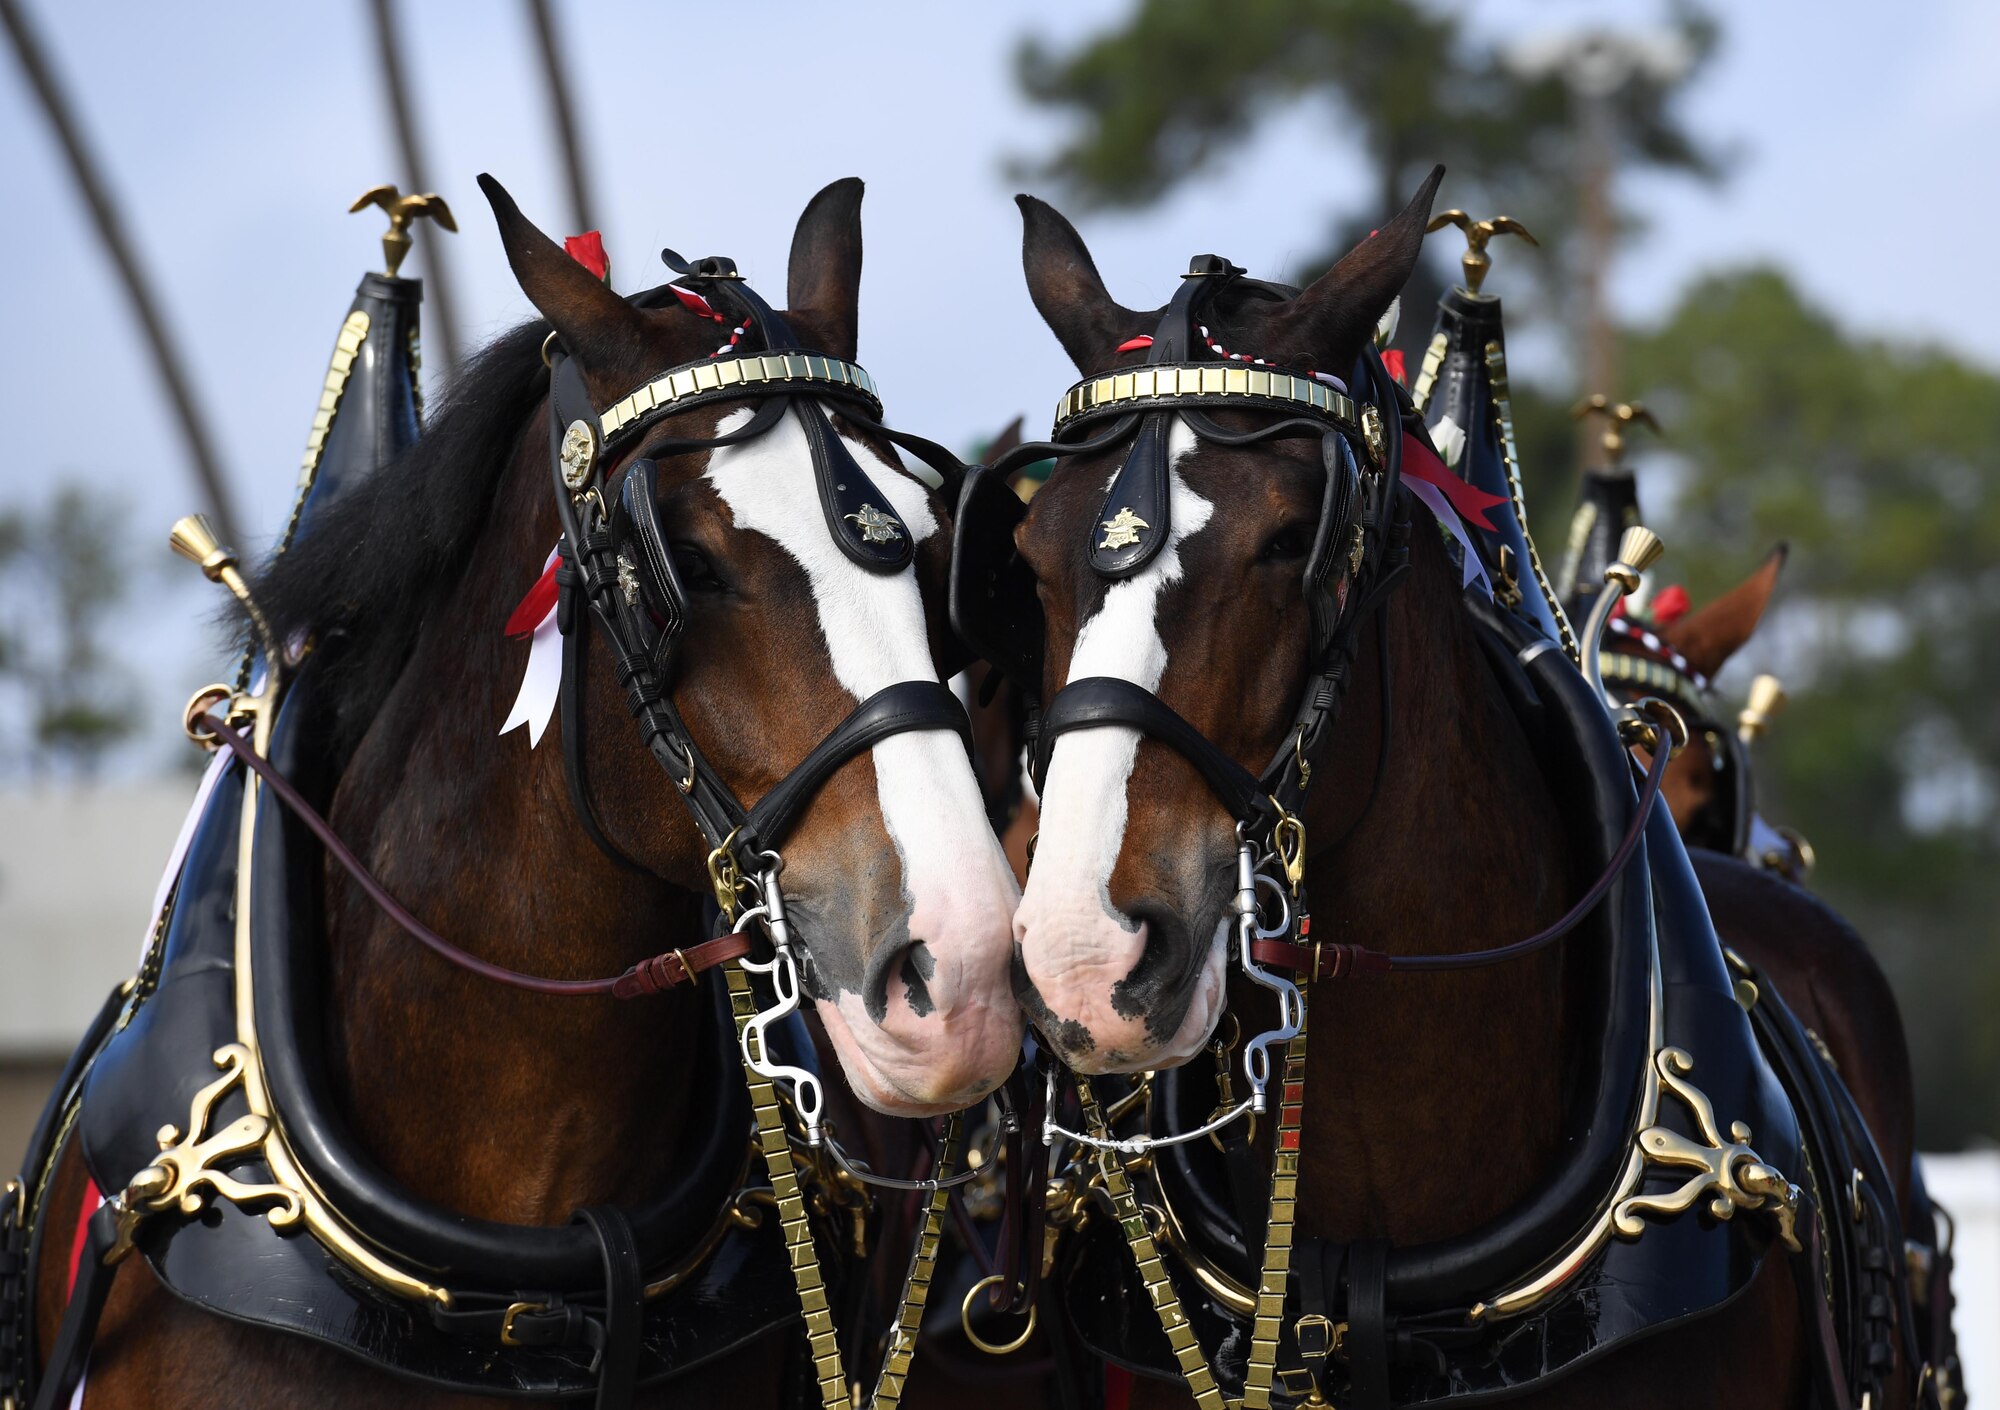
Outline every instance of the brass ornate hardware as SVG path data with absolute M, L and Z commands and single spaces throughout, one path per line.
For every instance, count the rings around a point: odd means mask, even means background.
M 1581 420 L 1593 415 L 1605 417 L 1606 425 L 1600 442 L 1611 468 L 1620 468 L 1626 445 L 1627 428 L 1635 424 L 1644 425 L 1657 434 L 1663 434 L 1657 419 L 1642 403 L 1614 403 L 1602 393 L 1596 393 L 1576 405 L 1572 411 L 1573 419 Z
M 449 207 L 441 197 L 434 193 L 402 195 L 394 183 L 375 187 L 364 193 L 349 207 L 350 213 L 356 213 L 371 205 L 379 206 L 389 218 L 390 225 L 381 238 L 387 276 L 396 277 L 400 266 L 414 244 L 408 228 L 419 218 L 429 218 L 446 231 L 456 233 L 457 227 Z
M 1733 1122 L 1725 1140 L 1708 1096 L 1686 1079 L 1695 1061 L 1684 1049 L 1666 1047 L 1655 1056 L 1655 1066 L 1664 1089 L 1673 1093 L 1695 1118 L 1702 1135 L 1697 1141 L 1657 1123 L 1639 1132 L 1639 1149 L 1648 1165 L 1696 1171 L 1678 1189 L 1663 1195 L 1632 1195 L 1620 1200 L 1613 1212 L 1613 1225 L 1620 1236 L 1637 1239 L 1647 1227 L 1643 1215 L 1678 1216 L 1706 1197 L 1710 1214 L 1719 1220 L 1729 1220 L 1738 1209 L 1771 1213 L 1780 1237 L 1794 1253 L 1803 1249 L 1795 1228 L 1801 1191 L 1778 1171 L 1764 1162 L 1750 1145 L 1754 1133 L 1743 1121 Z
M 1138 517 L 1130 506 L 1120 508 L 1112 518 L 1101 522 L 1104 536 L 1098 546 L 1102 549 L 1115 549 L 1140 543 L 1142 532 L 1151 527 L 1148 522 Z
M 589 422 L 580 418 L 571 422 L 565 430 L 558 454 L 564 485 L 574 493 L 581 492 L 589 482 L 596 458 L 596 438 Z
M 1381 416 L 1376 407 L 1371 404 L 1364 407 L 1361 414 L 1361 422 L 1365 444 L 1373 467 L 1378 470 L 1386 466 L 1387 456 L 1386 434 Z
M 1625 597 L 1638 590 L 1644 573 L 1664 552 L 1664 544 L 1657 534 L 1641 525 L 1633 524 L 1620 537 L 1617 559 L 1603 571 L 1603 580 L 1609 590 L 1598 594 L 1585 624 L 1580 644 L 1581 655 L 1579 663 L 1594 692 L 1609 704 L 1617 704 L 1606 693 L 1602 676 L 1603 638 L 1614 609 Z M 1684 722 L 1681 740 L 1685 742 Z
M 884 543 L 900 540 L 903 536 L 901 527 L 894 517 L 869 503 L 863 503 L 858 512 L 842 516 L 847 520 L 854 522 L 860 529 L 865 543 Z
M 1511 406 L 1510 385 L 1503 346 L 1497 338 L 1484 345 L 1483 354 L 1488 372 L 1491 401 L 1497 424 L 1512 508 L 1528 551 L 1529 565 L 1539 590 L 1555 622 L 1563 650 L 1576 664 L 1583 664 L 1578 643 L 1567 614 L 1547 574 L 1529 526 L 1525 504 L 1516 431 Z M 1425 368 L 1429 376 L 1430 358 L 1427 353 Z
M 1502 215 L 1475 222 L 1463 209 L 1451 208 L 1433 216 L 1427 226 L 1427 233 L 1437 231 L 1448 225 L 1455 225 L 1463 231 L 1468 245 L 1461 262 L 1467 291 L 1477 295 L 1493 262 L 1486 246 L 1493 236 L 1503 234 L 1517 235 L 1532 246 L 1539 246 L 1539 241 L 1513 217 Z
M 272 1126 L 267 1116 L 249 1112 L 210 1134 L 208 1125 L 215 1105 L 226 1093 L 243 1085 L 249 1050 L 239 1042 L 218 1047 L 212 1058 L 222 1074 L 194 1094 L 185 1133 L 170 1122 L 156 1133 L 161 1152 L 152 1164 L 135 1175 L 119 1198 L 118 1236 L 105 1261 L 115 1262 L 131 1249 L 133 1236 L 146 1217 L 177 1205 L 184 1215 L 199 1214 L 212 1194 L 244 1207 L 275 1200 L 265 1215 L 274 1228 L 287 1228 L 299 1223 L 303 1213 L 300 1191 L 281 1184 L 255 1185 L 237 1179 L 217 1167 L 234 1156 L 261 1155 Z

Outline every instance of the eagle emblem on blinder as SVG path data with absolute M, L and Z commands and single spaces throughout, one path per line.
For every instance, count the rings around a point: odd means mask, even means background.
M 1100 522 L 1105 534 L 1098 547 L 1104 549 L 1116 549 L 1140 543 L 1141 531 L 1151 527 L 1128 506 L 1120 508 L 1112 518 Z
M 871 504 L 864 502 L 856 512 L 842 517 L 857 524 L 865 543 L 887 543 L 903 538 L 901 527 L 893 517 Z

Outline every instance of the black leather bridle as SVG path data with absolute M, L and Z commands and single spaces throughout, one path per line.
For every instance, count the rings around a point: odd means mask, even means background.
M 671 696 L 675 658 L 690 612 L 655 500 L 659 459 L 753 441 L 793 412 L 804 427 L 828 532 L 847 556 L 871 572 L 895 573 L 912 563 L 913 543 L 881 492 L 843 444 L 821 402 L 836 406 L 843 419 L 912 453 L 937 472 L 946 497 L 954 497 L 965 468 L 950 452 L 930 441 L 883 426 L 872 380 L 854 364 L 804 350 L 789 325 L 741 278 L 728 258 L 712 257 L 690 264 L 667 250 L 662 257 L 681 275 L 673 284 L 696 293 L 751 333 L 741 346 L 661 372 L 602 412 L 592 404 L 578 363 L 553 335 L 545 352 L 550 368 L 551 465 L 560 520 L 558 626 L 564 637 L 560 692 L 566 776 L 574 807 L 596 845 L 628 868 L 646 871 L 605 832 L 594 806 L 585 762 L 583 688 L 587 639 L 579 618 L 587 608 L 612 656 L 612 666 L 647 748 L 668 775 L 712 850 L 709 871 L 725 916 L 736 910 L 733 880 L 762 870 L 820 788 L 840 766 L 890 736 L 916 730 L 951 729 L 970 743 L 970 724 L 957 696 L 937 680 L 897 682 L 866 698 L 755 805 L 746 807 L 698 748 Z M 720 402 L 756 403 L 749 422 L 723 435 L 649 440 L 644 457 L 612 470 L 617 454 L 664 418 Z M 674 295 L 670 285 L 633 298 L 635 306 L 656 308 Z
M 1029 701 L 1030 770 L 1038 787 L 1044 782 L 1056 738 L 1072 730 L 1110 725 L 1131 726 L 1176 750 L 1196 769 L 1251 841 L 1268 841 L 1276 825 L 1299 810 L 1317 757 L 1346 696 L 1362 625 L 1383 607 L 1408 568 L 1409 496 L 1401 482 L 1401 435 L 1427 436 L 1421 421 L 1371 348 L 1358 363 L 1366 389 L 1359 403 L 1313 379 L 1197 355 L 1205 345 L 1193 336 L 1201 314 L 1225 288 L 1259 300 L 1289 300 L 1297 291 L 1254 279 L 1218 256 L 1198 256 L 1159 321 L 1145 363 L 1083 380 L 1066 395 L 1051 440 L 1022 445 L 989 467 L 973 467 L 962 491 L 955 530 L 951 614 L 963 641 L 1015 681 Z M 1311 673 L 1283 742 L 1265 769 L 1253 774 L 1149 690 L 1123 678 L 1093 677 L 1069 681 L 1041 708 L 1044 625 L 1031 573 L 1012 546 L 1012 532 L 1027 511 L 1005 482 L 1009 471 L 1033 461 L 1127 449 L 1092 532 L 1089 559 L 1098 575 L 1115 581 L 1140 571 L 1168 540 L 1171 508 L 1168 442 L 1176 418 L 1204 442 L 1235 448 L 1288 439 L 1318 440 L 1325 475 L 1319 522 L 1303 578 L 1311 622 Z M 1271 412 L 1275 419 L 1246 431 L 1227 430 L 1208 413 L 1223 410 Z M 1126 510 L 1145 528 L 1135 543 L 1096 534 Z

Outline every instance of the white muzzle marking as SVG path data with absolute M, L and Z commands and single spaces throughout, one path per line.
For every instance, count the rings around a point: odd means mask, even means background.
M 822 1016 L 858 1092 L 877 1106 L 924 1104 L 997 1082 L 1011 1066 L 1023 1024 L 1009 984 L 1007 920 L 1018 897 L 1015 882 L 990 824 L 961 740 L 946 730 L 925 730 L 892 735 L 871 748 L 883 824 L 900 857 L 910 940 L 925 943 L 935 967 L 926 982 L 929 1015 L 918 1018 L 898 977 L 891 977 L 887 1016 L 880 1026 L 866 1014 L 860 994 L 843 996 L 836 1014 L 821 1004 Z M 870 571 L 849 559 L 826 529 L 803 427 L 790 413 L 769 432 L 744 444 L 715 449 L 705 476 L 741 528 L 768 535 L 801 565 L 807 575 L 836 680 L 859 701 L 901 680 L 937 680 L 921 596 L 913 569 L 891 574 Z M 940 529 L 923 487 L 852 437 L 842 439 L 918 546 Z M 726 434 L 753 414 L 745 409 L 726 416 L 718 430 Z
M 1113 988 L 1131 973 L 1146 949 L 1147 928 L 1120 913 L 1109 898 L 1109 882 L 1123 846 L 1128 818 L 1128 788 L 1141 736 L 1136 727 L 1108 725 L 1065 733 L 1055 741 L 1041 797 L 1041 828 L 1033 867 L 1014 924 L 1014 937 L 1037 995 L 1058 1023 L 1049 1035 L 1071 1061 L 1092 1071 L 1126 1070 L 1181 1060 L 1199 1049 L 1220 1008 L 1224 946 L 1218 938 L 1194 987 L 1190 1010 L 1164 1045 L 1148 1035 L 1148 1014 L 1120 1014 L 1113 1005 Z M 1180 545 L 1208 524 L 1214 505 L 1190 489 L 1177 467 L 1196 445 L 1192 432 L 1177 420 L 1169 437 L 1170 529 L 1168 540 L 1144 570 L 1107 588 L 1102 605 L 1080 630 L 1066 679 L 1116 676 L 1156 692 L 1169 656 L 1156 620 L 1162 593 L 1183 576 Z M 1091 1040 L 1084 1050 L 1064 1036 L 1080 1028 Z

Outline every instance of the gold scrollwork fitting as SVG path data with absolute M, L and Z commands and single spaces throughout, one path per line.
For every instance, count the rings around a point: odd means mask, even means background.
M 217 1166 L 235 1156 L 260 1155 L 272 1128 L 268 1117 L 249 1112 L 210 1134 L 208 1127 L 213 1108 L 225 1094 L 242 1086 L 250 1051 L 239 1042 L 217 1048 L 212 1059 L 222 1074 L 194 1094 L 186 1131 L 172 1124 L 162 1126 L 156 1136 L 161 1152 L 152 1164 L 134 1176 L 121 1196 L 117 1239 L 105 1262 L 114 1262 L 129 1251 L 136 1228 L 148 1216 L 176 1205 L 185 1216 L 201 1213 L 211 1193 L 242 1207 L 275 1202 L 265 1215 L 276 1229 L 295 1226 L 304 1214 L 300 1192 L 282 1184 L 250 1184 L 222 1172 Z
M 1666 1047 L 1655 1056 L 1655 1066 L 1664 1089 L 1673 1093 L 1696 1119 L 1702 1138 L 1692 1139 L 1663 1125 L 1653 1124 L 1639 1133 L 1639 1148 L 1648 1165 L 1696 1171 L 1678 1189 L 1663 1195 L 1631 1195 L 1618 1202 L 1613 1212 L 1613 1225 L 1620 1236 L 1637 1239 L 1647 1228 L 1643 1215 L 1677 1216 L 1707 1197 L 1709 1213 L 1719 1220 L 1729 1220 L 1738 1209 L 1772 1214 L 1780 1237 L 1794 1253 L 1803 1249 L 1795 1228 L 1801 1191 L 1751 1149 L 1752 1131 L 1743 1121 L 1733 1122 L 1725 1139 L 1708 1096 L 1686 1079 L 1695 1061 L 1683 1048 Z
M 588 421 L 579 418 L 570 422 L 565 431 L 559 449 L 559 460 L 565 486 L 574 493 L 581 492 L 590 480 L 596 458 L 596 437 Z

